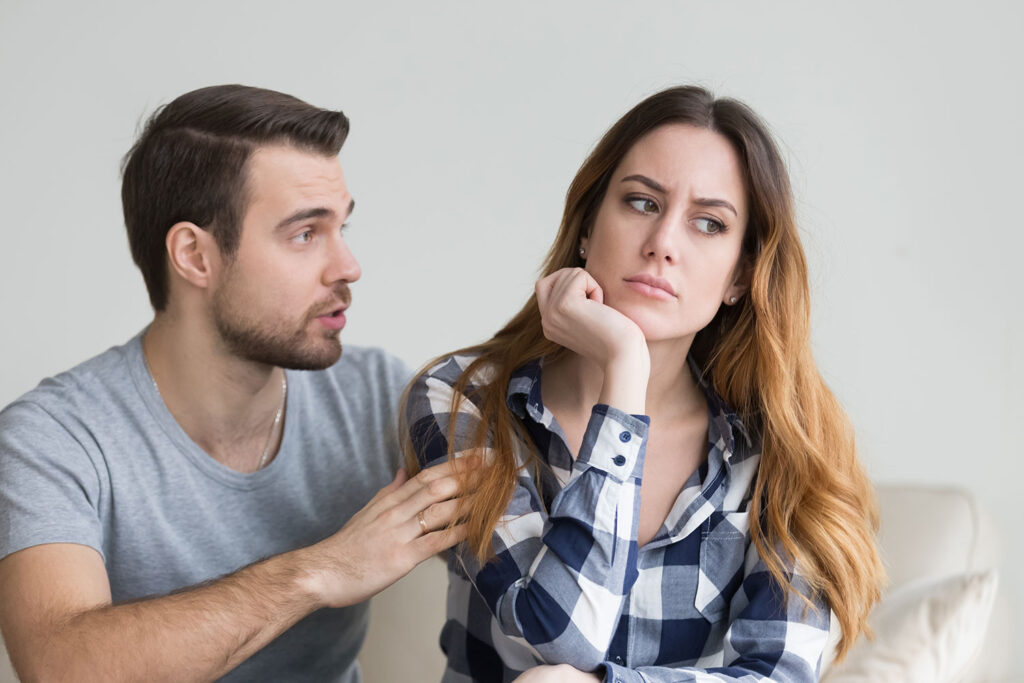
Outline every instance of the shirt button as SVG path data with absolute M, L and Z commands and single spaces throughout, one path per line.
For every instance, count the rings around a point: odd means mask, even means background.
M 616 455 L 613 459 L 613 463 L 618 466 L 624 465 L 627 459 L 622 455 Z
M 616 656 L 614 659 L 615 663 L 619 665 L 623 665 L 624 661 L 621 656 Z
M 620 441 L 624 443 L 629 442 L 631 438 L 631 433 L 627 431 L 622 431 L 619 436 Z

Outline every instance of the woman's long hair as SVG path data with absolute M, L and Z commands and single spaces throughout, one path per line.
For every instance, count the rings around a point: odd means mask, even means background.
M 638 139 L 662 125 L 680 123 L 715 131 L 730 141 L 741 161 L 751 208 L 741 256 L 753 265 L 750 292 L 735 306 L 722 306 L 713 321 L 697 334 L 690 351 L 721 397 L 762 436 L 762 453 L 750 510 L 752 541 L 775 581 L 793 595 L 789 569 L 795 565 L 810 585 L 829 604 L 843 630 L 837 653 L 842 658 L 866 626 L 867 615 L 879 596 L 885 576 L 875 543 L 878 515 L 872 487 L 856 456 L 853 433 L 846 415 L 820 375 L 812 357 L 809 334 L 809 292 L 806 260 L 798 238 L 788 173 L 765 124 L 745 105 L 733 99 L 716 99 L 702 87 L 673 87 L 643 100 L 610 128 L 583 164 L 570 185 L 559 233 L 543 265 L 544 276 L 566 267 L 583 267 L 578 251 L 581 237 L 588 236 L 614 170 Z M 558 358 L 566 349 L 544 338 L 536 296 L 531 296 L 523 308 L 490 340 L 455 353 L 476 355 L 456 384 L 452 404 L 453 414 L 471 384 L 481 418 L 471 444 L 460 443 L 459 450 L 489 447 L 493 458 L 474 496 L 464 502 L 469 548 L 482 562 L 494 556 L 490 537 L 510 501 L 518 475 L 514 442 L 526 437 L 505 401 L 513 371 L 533 360 Z M 412 472 L 419 468 L 407 438 L 405 461 Z M 449 457 L 453 457 L 455 420 L 449 421 Z M 544 467 L 535 452 L 527 466 Z

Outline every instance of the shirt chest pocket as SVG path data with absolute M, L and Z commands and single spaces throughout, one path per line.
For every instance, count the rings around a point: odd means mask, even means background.
M 725 616 L 732 597 L 742 582 L 744 563 L 749 541 L 749 518 L 747 512 L 714 512 L 704 524 L 701 533 L 700 562 L 694 607 L 710 622 L 717 622 Z

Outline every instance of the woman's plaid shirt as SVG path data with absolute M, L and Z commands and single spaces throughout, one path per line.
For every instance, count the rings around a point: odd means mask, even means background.
M 627 414 L 607 405 L 595 405 L 577 458 L 570 454 L 563 433 L 541 400 L 541 364 L 532 362 L 514 374 L 507 392 L 508 406 L 521 421 L 532 443 L 518 443 L 517 459 L 522 463 L 528 448 L 534 448 L 551 468 L 536 478 L 531 468 L 522 468 L 512 499 L 492 538 L 497 558 L 481 566 L 462 546 L 449 552 L 447 618 L 440 641 L 449 661 L 443 681 L 509 681 L 528 668 L 544 663 L 568 663 L 583 671 L 603 672 L 605 681 L 814 681 L 828 634 L 830 610 L 818 599 L 808 611 L 801 599 L 783 600 L 778 584 L 773 582 L 750 539 L 747 510 L 760 457 L 760 443 L 704 380 L 700 381 L 710 410 L 707 461 L 689 478 L 661 529 L 645 547 L 638 548 L 637 535 L 641 480 L 649 418 Z M 480 419 L 470 390 L 457 415 L 449 413 L 454 384 L 472 358 L 453 355 L 431 368 L 411 388 L 407 414 L 411 440 L 422 466 L 432 466 L 447 461 L 449 423 L 456 420 L 455 452 L 458 457 Z M 811 594 L 798 575 L 793 585 Z

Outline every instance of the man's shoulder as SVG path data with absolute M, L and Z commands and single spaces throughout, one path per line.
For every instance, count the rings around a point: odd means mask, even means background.
M 333 395 L 343 399 L 379 398 L 388 402 L 395 401 L 413 375 L 404 361 L 380 348 L 346 345 L 340 359 L 332 366 L 323 370 L 298 373 L 316 393 Z
M 337 372 L 365 371 L 376 372 L 392 372 L 396 371 L 407 372 L 407 366 L 400 358 L 378 347 L 345 345 L 341 358 L 329 370 Z
M 390 381 L 396 378 L 401 378 L 407 380 L 411 373 L 406 363 L 396 356 L 378 347 L 370 347 L 346 345 L 340 358 L 335 364 L 321 372 L 327 376 L 336 378 L 362 377 Z M 313 372 L 314 377 L 319 373 Z
M 42 379 L 38 385 L 20 396 L 3 409 L 0 414 L 18 412 L 33 407 L 59 420 L 60 416 L 70 413 L 78 414 L 105 410 L 104 406 L 114 394 L 123 394 L 125 387 L 132 385 L 130 366 L 131 345 L 138 342 L 136 337 L 124 344 L 112 347 L 58 374 Z

